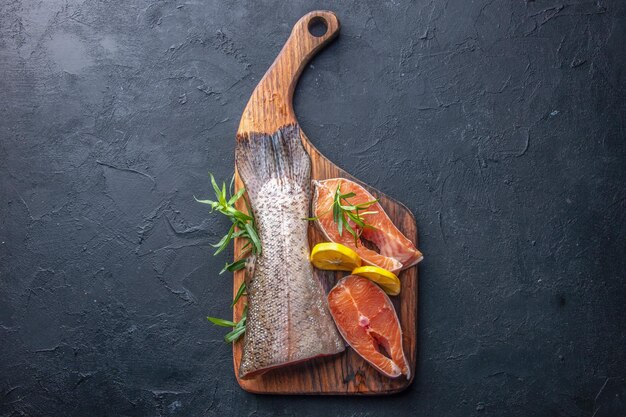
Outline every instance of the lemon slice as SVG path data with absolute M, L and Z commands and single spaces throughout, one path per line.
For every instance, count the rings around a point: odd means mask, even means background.
M 369 279 L 377 284 L 389 295 L 399 295 L 401 287 L 400 281 L 394 273 L 376 266 L 362 266 L 354 269 L 352 272 L 353 275 L 358 275 Z
M 330 242 L 316 244 L 313 249 L 310 257 L 311 261 L 316 268 L 326 270 L 336 270 L 351 271 L 361 265 L 361 259 L 355 251 L 341 244 Z

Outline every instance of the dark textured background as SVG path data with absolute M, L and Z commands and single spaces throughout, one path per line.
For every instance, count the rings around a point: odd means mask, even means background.
M 0 5 L 0 416 L 393 416 L 410 414 L 426 416 L 626 416 L 626 104 L 626 1 L 517 1 L 324 2 L 144 1 L 4 1 Z M 192 200 L 209 194 L 208 170 L 225 179 L 233 172 L 234 134 L 247 99 L 300 16 L 315 8 L 335 9 L 343 24 L 339 39 L 313 61 L 296 90 L 296 108 L 302 127 L 322 152 L 351 173 L 405 203 L 417 217 L 425 260 L 420 266 L 419 347 L 416 383 L 403 394 L 384 398 L 269 397 L 246 394 L 234 381 L 230 347 L 222 342 L 223 329 L 207 324 L 206 314 L 229 316 L 231 277 L 216 275 L 230 254 L 213 258 L 208 245 L 224 233 L 227 223 Z

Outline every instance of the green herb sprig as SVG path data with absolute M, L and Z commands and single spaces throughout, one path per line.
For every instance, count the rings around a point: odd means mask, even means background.
M 244 334 L 246 329 L 247 311 L 247 304 L 246 304 L 243 311 L 241 319 L 236 323 L 232 321 L 211 317 L 207 317 L 207 319 L 217 326 L 226 327 L 231 327 L 234 329 L 225 335 L 224 339 L 227 343 L 231 343 L 237 340 Z
M 315 217 L 305 219 L 311 221 L 317 220 L 328 213 L 332 210 L 333 214 L 333 219 L 337 226 L 339 234 L 341 237 L 344 229 L 354 237 L 355 246 L 358 246 L 359 240 L 364 229 L 374 227 L 366 223 L 362 215 L 373 214 L 379 213 L 376 211 L 367 211 L 366 209 L 379 201 L 377 199 L 357 204 L 350 203 L 348 199 L 356 196 L 356 193 L 352 192 L 343 194 L 341 191 L 341 180 L 340 180 L 334 193 L 332 206 L 327 211 Z M 356 225 L 356 229 L 350 225 L 349 219 Z
M 225 249 L 234 238 L 244 238 L 249 241 L 244 245 L 244 250 L 249 249 L 255 254 L 260 254 L 262 250 L 260 239 L 257 232 L 253 213 L 245 197 L 243 202 L 246 204 L 247 214 L 234 207 L 235 205 L 245 192 L 245 188 L 243 188 L 233 195 L 227 196 L 226 184 L 222 182 L 222 188 L 218 186 L 213 175 L 209 173 L 212 185 L 216 195 L 217 200 L 200 200 L 193 196 L 197 202 L 211 206 L 211 212 L 217 211 L 223 214 L 231 220 L 232 224 L 228 232 L 216 243 L 211 245 L 217 249 L 213 255 L 217 255 Z M 238 269 L 242 269 L 245 265 L 245 263 L 238 265 Z M 232 270 L 225 268 L 222 272 L 225 270 Z
M 212 185 L 216 196 L 216 200 L 199 200 L 194 196 L 195 200 L 200 203 L 210 205 L 212 212 L 216 211 L 226 216 L 233 223 L 227 233 L 217 243 L 210 245 L 217 248 L 213 255 L 217 255 L 227 248 L 229 244 L 237 238 L 242 238 L 248 240 L 243 247 L 243 256 L 231 263 L 226 263 L 219 275 L 227 271 L 232 272 L 244 269 L 249 256 L 261 254 L 262 249 L 260 239 L 256 227 L 254 215 L 248 202 L 243 196 L 245 192 L 245 187 L 233 194 L 234 175 L 231 181 L 228 196 L 225 182 L 219 187 L 213 175 L 209 173 Z M 212 317 L 207 317 L 213 324 L 224 327 L 233 327 L 233 330 L 224 336 L 225 341 L 230 343 L 236 340 L 244 334 L 247 314 L 247 303 L 240 320 L 236 323 L 228 320 Z M 245 280 L 238 290 L 230 306 L 233 307 L 243 295 L 246 295 Z M 242 197 L 245 204 L 247 213 L 238 210 L 235 205 Z

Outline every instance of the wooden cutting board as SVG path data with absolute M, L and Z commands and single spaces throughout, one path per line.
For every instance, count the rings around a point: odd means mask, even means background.
M 418 294 L 417 267 L 412 267 L 400 273 L 399 277 L 402 283 L 402 290 L 399 296 L 391 297 L 399 317 L 403 333 L 403 347 L 411 368 L 411 381 L 401 378 L 393 380 L 381 375 L 350 348 L 338 355 L 316 359 L 271 371 L 254 379 L 244 380 L 237 377 L 243 347 L 243 338 L 233 344 L 234 369 L 239 383 L 244 390 L 255 393 L 278 394 L 387 394 L 402 391 L 410 385 L 415 374 L 417 339 L 417 300 Z M 282 126 L 297 122 L 292 103 L 293 93 L 303 68 L 314 55 L 338 35 L 340 24 L 335 14 L 329 11 L 313 11 L 302 17 L 295 25 L 285 45 L 254 91 L 243 113 L 237 133 L 252 132 L 273 133 Z M 417 245 L 417 229 L 414 217 L 404 205 L 386 196 L 379 191 L 359 181 L 330 161 L 317 150 L 305 134 L 301 132 L 301 139 L 312 160 L 312 179 L 344 177 L 358 182 L 380 199 L 380 203 L 396 226 Z M 322 271 L 315 269 L 315 273 L 328 291 L 345 272 Z M 324 240 L 312 222 L 309 228 L 309 243 L 311 247 Z M 238 290 L 245 277 L 243 269 L 234 274 L 234 294 Z M 234 321 L 240 320 L 244 303 L 240 301 L 234 309 Z M 242 252 L 243 242 L 235 242 L 235 260 Z M 326 32 L 317 37 L 310 31 L 322 27 L 326 26 Z M 236 191 L 244 185 L 236 175 Z

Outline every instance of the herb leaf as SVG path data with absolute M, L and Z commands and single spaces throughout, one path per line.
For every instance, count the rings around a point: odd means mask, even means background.
M 211 244 L 211 246 L 219 248 L 215 251 L 214 255 L 216 255 L 223 251 L 228 245 L 232 239 L 233 235 L 235 231 L 235 224 L 233 224 L 226 235 L 217 243 L 215 244 Z
M 211 212 L 216 211 L 226 216 L 232 223 L 227 233 L 216 244 L 211 244 L 216 250 L 213 255 L 217 255 L 226 249 L 235 238 L 244 238 L 246 242 L 243 247 L 244 257 L 231 263 L 227 263 L 219 274 L 237 271 L 245 268 L 248 255 L 260 254 L 262 250 L 261 243 L 256 227 L 254 215 L 250 205 L 244 196 L 245 192 L 245 187 L 233 194 L 234 174 L 228 188 L 224 182 L 219 186 L 212 173 L 209 172 L 211 184 L 214 191 L 216 200 L 193 198 L 200 203 L 210 205 Z M 225 342 L 233 342 L 244 334 L 247 312 L 247 304 L 241 319 L 237 324 L 229 320 L 210 317 L 206 318 L 214 324 L 223 327 L 233 327 L 232 331 L 225 335 Z M 231 307 L 235 305 L 245 293 L 246 287 L 243 281 L 234 298 Z M 246 208 L 246 212 L 238 210 L 235 206 L 242 197 Z
M 216 318 L 211 317 L 207 317 L 207 319 L 216 325 L 223 327 L 233 327 L 233 330 L 225 335 L 224 339 L 227 343 L 231 343 L 235 341 L 241 337 L 245 332 L 246 328 L 247 312 L 247 304 L 246 304 L 243 311 L 241 319 L 237 323 L 227 320 Z
M 240 321 L 235 325 L 233 330 L 224 336 L 224 340 L 229 343 L 233 342 L 240 338 L 245 332 L 246 328 L 247 314 L 247 304 L 244 308 Z
M 352 204 L 347 200 L 356 196 L 356 192 L 341 193 L 341 180 L 339 180 L 334 195 L 332 204 L 327 211 L 315 217 L 307 218 L 304 220 L 312 221 L 317 220 L 332 210 L 333 216 L 333 220 L 337 227 L 339 235 L 342 236 L 344 229 L 354 237 L 355 246 L 358 246 L 360 237 L 364 228 L 369 228 L 373 230 L 374 226 L 367 224 L 362 216 L 365 215 L 379 213 L 376 211 L 363 211 L 379 201 L 377 199 L 357 204 Z M 350 224 L 350 220 L 354 223 L 355 227 Z
M 217 249 L 214 255 L 217 255 L 227 248 L 230 242 L 235 238 L 244 238 L 248 240 L 245 247 L 251 242 L 253 243 L 252 254 L 261 254 L 261 243 L 259 238 L 253 213 L 248 201 L 244 198 L 245 188 L 240 189 L 237 193 L 232 194 L 232 185 L 235 177 L 231 181 L 230 196 L 227 195 L 227 188 L 224 181 L 220 187 L 211 172 L 209 174 L 212 186 L 215 193 L 216 200 L 204 199 L 200 200 L 194 196 L 195 201 L 212 206 L 210 211 L 217 211 L 226 216 L 233 223 L 227 234 L 221 238 L 218 242 L 211 245 Z M 238 210 L 234 205 L 243 197 L 247 213 Z
M 229 205 L 231 205 L 235 203 L 245 192 L 245 188 L 241 188 L 236 194 L 232 196 L 228 202 Z
M 207 317 L 207 319 L 217 326 L 226 327 L 233 327 L 237 324 L 233 322 L 228 320 L 212 317 Z
M 241 296 L 245 294 L 246 288 L 246 286 L 245 281 L 243 281 L 240 286 L 231 304 L 231 308 L 232 307 L 237 303 Z
M 239 339 L 239 337 L 245 333 L 245 327 L 240 327 L 242 328 L 236 328 L 232 331 L 228 333 L 224 336 L 224 339 L 227 343 L 231 343 Z
M 226 264 L 223 269 L 219 272 L 219 276 L 220 275 L 227 271 L 230 272 L 234 272 L 245 268 L 245 263 L 246 265 L 247 258 L 245 258 L 233 262 L 231 263 L 226 263 Z
M 261 245 L 260 239 L 255 228 L 254 227 L 251 223 L 245 223 L 244 227 L 247 233 L 247 237 L 252 241 L 253 245 L 253 252 L 257 254 L 260 254 L 262 250 Z

